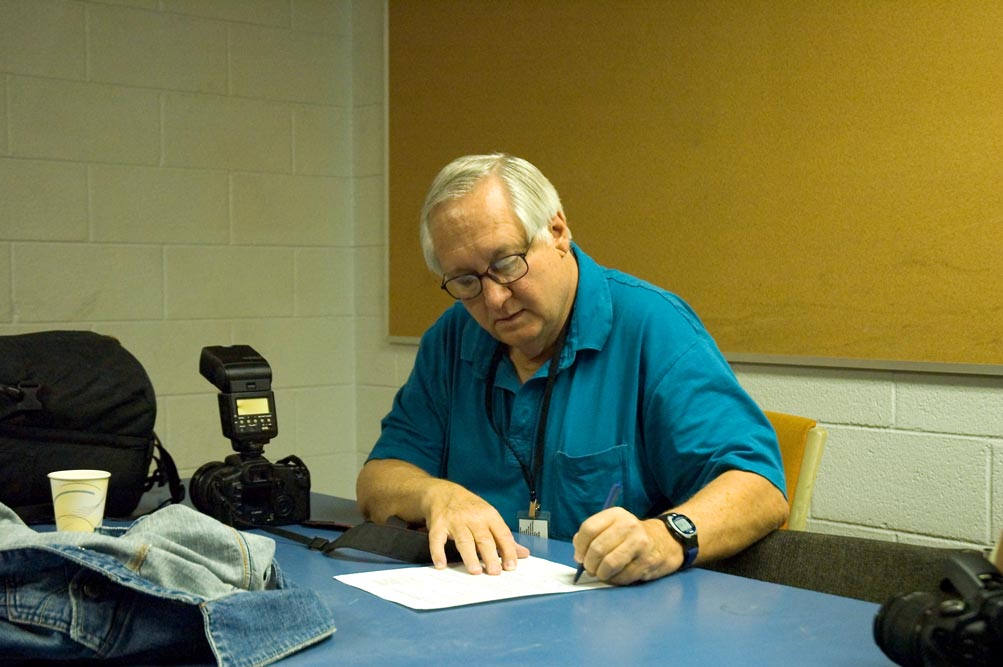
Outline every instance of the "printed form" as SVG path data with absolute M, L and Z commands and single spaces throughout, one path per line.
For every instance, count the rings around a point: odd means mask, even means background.
M 453 565 L 443 570 L 437 570 L 433 567 L 401 568 L 334 576 L 334 579 L 396 603 L 418 610 L 432 610 L 520 597 L 576 592 L 611 586 L 586 575 L 576 584 L 572 583 L 577 569 L 562 564 L 531 556 L 519 560 L 516 570 L 503 572 L 496 576 L 468 574 L 462 564 Z

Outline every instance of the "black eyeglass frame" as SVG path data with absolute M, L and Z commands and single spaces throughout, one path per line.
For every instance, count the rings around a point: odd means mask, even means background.
M 527 257 L 532 243 L 522 252 L 504 256 L 491 263 L 483 273 L 466 273 L 447 279 L 444 276 L 440 288 L 455 300 L 469 300 L 480 296 L 483 292 L 483 278 L 487 277 L 499 285 L 509 285 L 519 280 L 527 275 L 530 269 Z M 494 267 L 503 262 L 516 257 L 520 258 L 525 269 L 519 276 L 511 279 L 500 279 L 491 273 Z M 473 295 L 461 297 L 454 295 L 449 289 L 448 284 L 454 281 L 471 277 L 476 278 L 479 289 Z

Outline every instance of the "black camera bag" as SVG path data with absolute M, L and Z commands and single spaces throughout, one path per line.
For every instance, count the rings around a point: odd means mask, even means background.
M 105 510 L 107 517 L 127 517 L 135 511 L 144 492 L 156 486 L 170 485 L 171 502 L 180 502 L 185 494 L 174 462 L 155 435 L 156 399 L 150 379 L 139 361 L 114 338 L 86 331 L 50 331 L 0 337 L 0 501 L 15 510 L 27 523 L 53 523 L 50 485 L 46 473 L 63 469 L 99 469 L 111 472 Z M 155 471 L 150 472 L 151 461 L 156 461 Z

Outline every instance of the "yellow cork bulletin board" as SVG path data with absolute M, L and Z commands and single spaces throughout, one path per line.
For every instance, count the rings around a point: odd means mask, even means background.
M 390 0 L 388 7 L 389 145 L 389 324 L 394 337 L 418 337 L 451 302 L 423 263 L 416 226 L 424 192 L 439 168 L 458 155 L 503 150 L 533 161 L 558 188 L 575 240 L 600 263 L 627 271 L 677 293 L 693 306 L 727 355 L 1003 365 L 1003 3 L 958 0 L 686 2 Z

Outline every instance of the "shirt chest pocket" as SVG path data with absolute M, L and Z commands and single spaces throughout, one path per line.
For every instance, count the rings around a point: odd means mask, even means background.
M 551 496 L 555 514 L 562 518 L 561 523 L 573 526 L 572 534 L 584 519 L 600 511 L 611 487 L 618 482 L 625 485 L 618 505 L 626 506 L 625 500 L 630 497 L 630 482 L 627 469 L 629 447 L 625 443 L 599 450 L 598 448 L 591 453 L 574 456 L 561 451 L 554 455 L 554 476 L 553 486 L 547 494 Z

